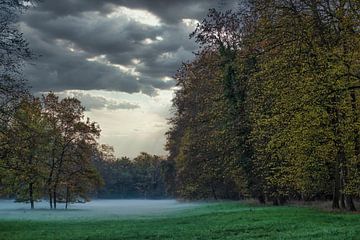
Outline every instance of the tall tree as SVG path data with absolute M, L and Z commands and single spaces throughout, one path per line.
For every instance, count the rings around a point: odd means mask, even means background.
M 206 189 L 216 184 L 219 178 L 235 181 L 234 175 L 245 187 L 246 193 L 263 201 L 267 199 L 281 205 L 288 199 L 333 199 L 333 208 L 341 207 L 356 210 L 352 199 L 359 196 L 359 157 L 360 150 L 358 117 L 359 61 L 359 4 L 355 1 L 311 1 L 303 0 L 285 1 L 248 0 L 242 2 L 240 11 L 235 13 L 229 11 L 222 13 L 212 9 L 193 34 L 202 49 L 195 60 L 181 68 L 177 77 L 178 87 L 174 100 L 175 115 L 171 120 L 172 127 L 169 132 L 167 147 L 170 151 L 169 161 L 175 163 L 176 173 L 176 185 L 182 196 L 189 198 L 196 197 L 209 197 Z M 229 174 L 227 169 L 234 170 L 236 174 Z M 213 191 L 214 198 L 221 194 Z
M 78 174 L 83 174 L 90 169 L 83 168 L 82 164 L 90 166 L 91 164 L 91 155 L 96 146 L 96 140 L 100 133 L 100 129 L 95 122 L 92 122 L 88 119 L 85 120 L 84 111 L 85 109 L 81 105 L 80 101 L 74 98 L 65 98 L 61 100 L 52 93 L 51 93 L 43 97 L 44 107 L 45 114 L 52 128 L 51 155 L 49 159 L 49 173 L 47 179 L 48 190 L 50 202 L 50 207 L 56 208 L 56 204 L 58 199 L 58 192 L 65 187 L 61 184 L 69 180 L 68 175 L 74 175 L 73 170 Z M 71 168 L 80 167 L 80 170 L 75 170 Z
M 28 46 L 28 44 L 19 30 L 17 24 L 19 14 L 21 13 L 34 3 L 36 1 L 28 0 L 23 1 L 15 0 L 4 0 L 0 2 L 0 120 L 3 120 L 2 124 L 6 123 L 6 119 L 12 108 L 10 107 L 16 102 L 18 102 L 19 98 L 23 95 L 26 89 L 24 85 L 24 81 L 21 74 L 22 67 L 25 61 L 29 60 L 33 56 Z
M 22 98 L 27 96 L 27 88 L 21 72 L 24 62 L 30 59 L 32 55 L 27 43 L 17 26 L 18 16 L 31 5 L 36 1 L 29 0 L 22 1 L 14 0 L 4 0 L 0 2 L 0 140 L 7 135 L 8 126 Z M 0 142 L 0 159 L 5 158 L 6 151 L 4 149 L 1 140 Z
M 0 167 L 4 172 L 4 183 L 8 188 L 8 193 L 15 196 L 18 201 L 29 201 L 33 210 L 34 202 L 42 197 L 42 193 L 45 182 L 44 177 L 46 173 L 45 165 L 48 147 L 48 124 L 45 118 L 43 118 L 40 100 L 35 98 L 29 98 L 22 101 L 19 108 L 15 114 L 14 118 L 10 124 L 10 133 L 5 140 L 8 153 L 6 158 L 2 159 Z

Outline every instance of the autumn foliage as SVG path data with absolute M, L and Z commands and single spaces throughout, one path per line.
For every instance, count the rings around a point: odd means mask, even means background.
M 359 57 L 360 52 L 359 17 L 360 4 L 356 1 L 307 1 L 303 0 L 287 1 L 256 1 L 242 1 L 238 11 L 219 12 L 213 9 L 192 34 L 201 47 L 194 61 L 184 64 L 176 76 L 178 89 L 173 102 L 175 116 L 170 120 L 171 128 L 168 134 L 167 148 L 170 152 L 169 160 L 176 165 L 176 193 L 179 197 L 192 198 L 236 199 L 247 197 L 259 198 L 260 202 L 271 201 L 275 204 L 282 204 L 289 200 L 332 200 L 334 208 L 344 208 L 355 210 L 354 199 L 360 198 L 359 91 L 360 86 Z

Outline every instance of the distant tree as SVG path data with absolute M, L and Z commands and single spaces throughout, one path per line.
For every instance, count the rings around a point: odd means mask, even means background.
M 123 157 L 119 159 L 116 158 L 113 147 L 106 145 L 99 145 L 97 152 L 93 157 L 93 161 L 96 167 L 100 173 L 104 180 L 104 186 L 98 190 L 98 197 L 111 198 L 129 198 L 138 197 L 137 192 L 135 188 L 134 177 L 134 171 L 132 163 L 130 159 L 126 157 Z
M 166 161 L 162 161 L 161 164 L 161 170 L 163 177 L 165 192 L 164 190 L 165 197 L 176 197 L 176 170 L 175 161 L 168 159 Z
M 164 196 L 164 180 L 161 169 L 161 163 L 163 160 L 161 157 L 143 152 L 133 160 L 133 164 L 136 172 L 135 177 L 136 175 L 136 187 L 140 193 L 142 193 L 144 198 L 150 198 L 155 197 Z
M 98 197 L 115 198 L 166 198 L 172 196 L 172 195 L 166 188 L 165 182 L 166 170 L 165 164 L 166 162 L 163 158 L 155 155 L 151 155 L 147 153 L 142 153 L 131 161 L 128 157 L 124 157 L 117 159 L 114 156 L 112 147 L 101 145 L 98 149 L 98 154 L 93 159 L 96 167 L 104 179 L 104 186 L 98 190 Z

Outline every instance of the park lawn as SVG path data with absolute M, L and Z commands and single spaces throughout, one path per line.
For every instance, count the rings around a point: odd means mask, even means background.
M 84 220 L 54 221 L 18 221 L 0 220 L 0 239 L 9 239 L 13 240 L 28 239 L 40 240 L 45 239 L 118 239 L 348 239 L 360 239 L 360 215 L 348 213 L 330 213 L 303 207 L 284 206 L 286 207 L 254 206 L 231 202 L 230 203 L 208 204 L 197 208 L 166 216 L 160 216 L 114 220 L 98 220 L 94 219 Z

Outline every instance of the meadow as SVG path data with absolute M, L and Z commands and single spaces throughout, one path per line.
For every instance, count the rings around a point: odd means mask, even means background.
M 170 211 L 163 211 L 133 215 L 129 213 L 122 215 L 111 215 L 107 218 L 103 216 L 98 219 L 93 215 L 89 215 L 83 218 L 62 218 L 22 220 L 0 218 L 0 239 L 9 239 L 13 240 L 32 239 L 36 240 L 47 239 L 107 239 L 111 240 L 120 239 L 360 239 L 360 215 L 355 213 L 327 212 L 307 207 L 285 206 L 278 207 L 268 206 L 259 206 L 235 202 L 224 202 L 222 203 L 206 203 L 174 208 Z M 55 212 L 62 215 L 77 213 L 81 215 L 83 210 L 71 209 L 67 211 L 61 210 Z M 38 211 L 43 212 L 46 210 L 34 210 Z

